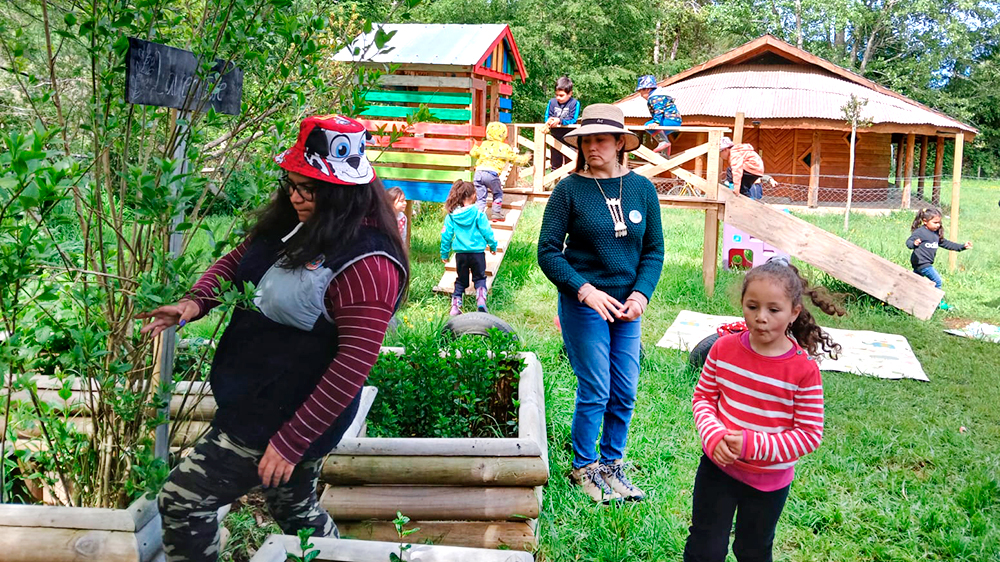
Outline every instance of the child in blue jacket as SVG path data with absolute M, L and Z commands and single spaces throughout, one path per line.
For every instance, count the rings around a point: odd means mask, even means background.
M 638 80 L 636 91 L 647 101 L 647 105 L 651 118 L 644 126 L 679 127 L 683 121 L 674 100 L 664 88 L 659 88 L 653 75 L 643 75 Z M 660 129 L 651 132 L 658 141 L 658 145 L 653 151 L 658 153 L 666 150 L 666 155 L 669 159 L 671 145 L 666 131 Z
M 479 312 L 487 312 L 486 301 L 486 269 L 485 250 L 488 246 L 492 255 L 497 253 L 497 243 L 487 217 L 476 205 L 476 192 L 474 183 L 456 179 L 444 205 L 446 216 L 441 236 L 441 259 L 446 264 L 451 253 L 455 252 L 457 277 L 451 303 L 450 315 L 455 316 L 461 314 L 463 296 L 467 288 L 470 275 L 476 292 L 477 308 Z

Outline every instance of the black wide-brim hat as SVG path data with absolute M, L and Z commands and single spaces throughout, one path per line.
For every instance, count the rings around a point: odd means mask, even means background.
M 624 114 L 619 107 L 609 104 L 593 104 L 584 108 L 580 120 L 580 126 L 566 134 L 563 141 L 566 144 L 578 149 L 578 138 L 583 136 L 601 134 L 615 134 L 622 135 L 625 140 L 624 151 L 633 151 L 641 145 L 638 136 L 624 127 Z

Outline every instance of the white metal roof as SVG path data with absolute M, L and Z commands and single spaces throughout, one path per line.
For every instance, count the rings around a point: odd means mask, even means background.
M 396 32 L 385 46 L 388 52 L 378 53 L 374 43 L 375 29 L 369 34 L 362 33 L 349 45 L 337 53 L 334 58 L 339 61 L 363 60 L 379 63 L 422 64 L 468 66 L 476 64 L 508 26 L 504 24 L 374 24 L 377 29 L 380 25 L 385 32 Z M 354 49 L 360 50 L 356 55 Z

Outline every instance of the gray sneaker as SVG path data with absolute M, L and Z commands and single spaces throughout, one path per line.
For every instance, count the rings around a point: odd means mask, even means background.
M 600 467 L 601 475 L 604 481 L 608 485 L 625 500 L 632 501 L 641 501 L 646 498 L 646 493 L 632 483 L 625 473 L 626 464 L 620 458 L 609 464 L 602 464 Z
M 570 476 L 572 481 L 581 487 L 586 494 L 595 502 L 603 504 L 620 501 L 624 498 L 610 487 L 603 478 L 601 465 L 595 462 L 580 468 L 573 469 Z

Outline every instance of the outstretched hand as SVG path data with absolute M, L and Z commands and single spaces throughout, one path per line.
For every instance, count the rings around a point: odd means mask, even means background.
M 964 248 L 966 249 L 970 249 L 974 246 L 973 245 L 971 241 L 967 241 L 966 243 L 965 241 Z
M 141 329 L 140 333 L 150 333 L 154 337 L 166 329 L 175 325 L 183 326 L 200 312 L 200 308 L 194 301 L 188 300 L 182 300 L 173 305 L 166 305 L 159 307 L 153 311 L 141 313 L 136 315 L 136 319 L 144 319 L 153 318 L 154 320 Z

